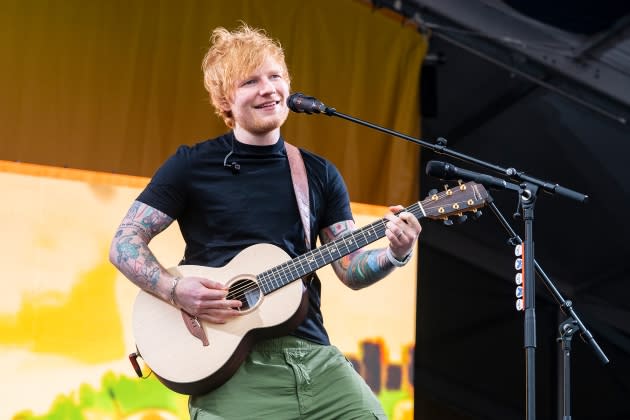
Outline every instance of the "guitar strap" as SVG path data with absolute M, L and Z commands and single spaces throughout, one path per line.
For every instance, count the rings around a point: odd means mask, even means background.
M 305 237 L 304 238 L 307 250 L 311 250 L 310 217 L 309 191 L 307 175 L 303 159 L 301 154 L 298 148 L 290 144 L 285 141 L 285 146 L 289 163 L 292 181 L 296 198 L 297 204 L 304 230 Z

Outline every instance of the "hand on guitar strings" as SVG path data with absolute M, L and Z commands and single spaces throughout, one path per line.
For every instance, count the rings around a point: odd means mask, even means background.
M 228 288 L 224 285 L 216 281 L 201 277 L 182 277 L 175 290 L 175 302 L 179 308 L 201 320 L 219 324 L 223 324 L 242 313 L 237 309 L 242 306 L 242 302 L 238 300 L 227 300 Z
M 385 233 L 390 243 L 389 246 L 394 257 L 399 260 L 402 260 L 412 252 L 418 239 L 420 233 L 422 229 L 418 220 L 411 212 L 401 211 L 405 207 L 398 205 L 389 207 L 390 213 L 385 214 L 387 220 Z

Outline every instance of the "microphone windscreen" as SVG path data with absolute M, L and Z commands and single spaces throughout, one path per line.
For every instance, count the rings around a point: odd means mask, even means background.
M 305 96 L 301 93 L 294 93 L 288 97 L 286 102 L 289 109 L 294 112 L 303 112 L 296 104 L 296 100 L 300 100 L 299 99 L 304 97 Z
M 447 164 L 445 162 L 437 161 L 432 160 L 427 163 L 425 171 L 427 175 L 437 177 L 442 177 L 447 173 L 446 168 Z

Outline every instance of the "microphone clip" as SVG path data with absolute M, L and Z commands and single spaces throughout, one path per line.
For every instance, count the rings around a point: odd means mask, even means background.
M 233 162 L 229 163 L 224 163 L 224 167 L 231 169 L 232 173 L 235 175 L 239 173 L 240 171 L 240 164 L 236 162 Z
M 235 161 L 228 163 L 227 161 L 229 157 L 233 154 L 233 150 L 231 150 L 225 157 L 224 159 L 223 166 L 231 170 L 233 175 L 237 175 L 240 171 L 240 165 L 239 163 Z

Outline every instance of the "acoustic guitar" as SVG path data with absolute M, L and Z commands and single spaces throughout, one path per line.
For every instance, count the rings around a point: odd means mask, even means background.
M 305 287 L 301 279 L 321 268 L 385 236 L 386 219 L 381 219 L 292 259 L 281 249 L 271 244 L 257 244 L 244 249 L 226 265 L 219 268 L 191 265 L 182 265 L 169 269 L 172 274 L 183 276 L 197 276 L 213 279 L 228 287 L 228 299 L 240 300 L 242 314 L 224 324 L 216 324 L 199 321 L 195 317 L 144 291 L 140 291 L 135 300 L 133 311 L 133 333 L 137 348 L 137 353 L 165 386 L 176 392 L 192 395 L 204 394 L 221 385 L 233 375 L 245 358 L 254 343 L 263 338 L 285 335 L 298 326 L 306 314 L 308 300 Z M 481 184 L 468 182 L 432 195 L 404 209 L 419 218 L 443 219 L 468 212 L 475 212 L 487 202 L 488 194 Z

